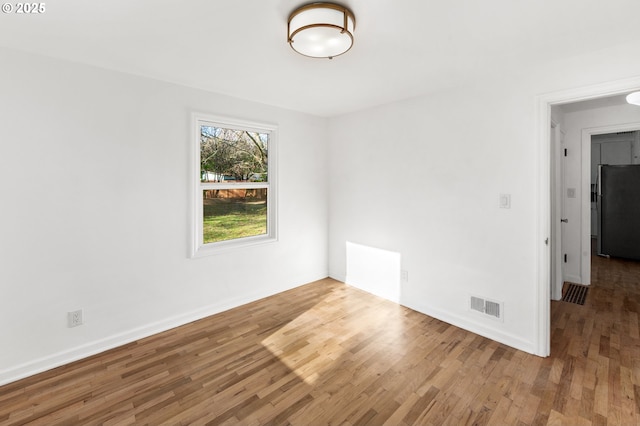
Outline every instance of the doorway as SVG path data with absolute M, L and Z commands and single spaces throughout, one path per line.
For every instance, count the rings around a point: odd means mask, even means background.
M 615 125 L 590 129 L 586 129 L 583 143 L 583 149 L 588 149 L 590 153 L 590 159 L 583 158 L 582 170 L 589 169 L 590 173 L 590 180 L 591 196 L 589 202 L 589 233 L 584 228 L 582 235 L 583 246 L 593 243 L 593 240 L 600 241 L 599 226 L 600 219 L 598 215 L 597 203 L 598 173 L 598 165 L 621 165 L 638 164 L 640 159 L 640 123 L 631 123 L 622 125 Z M 587 200 L 582 204 L 583 216 L 587 217 Z
M 552 172 L 552 151 L 557 145 L 552 146 L 551 133 L 551 106 L 560 105 L 625 94 L 640 89 L 640 77 L 606 84 L 586 87 L 544 95 L 537 97 L 537 112 L 538 182 L 538 230 L 537 255 L 538 259 L 537 292 L 536 333 L 537 337 L 536 354 L 542 356 L 548 356 L 550 352 L 550 304 L 552 293 L 552 264 L 555 277 L 562 265 L 558 263 L 561 256 L 557 256 L 557 251 L 552 251 L 551 246 L 558 237 L 558 227 L 551 224 L 555 221 L 559 222 L 562 217 L 558 217 L 557 204 L 551 200 L 555 193 L 551 190 L 555 185 L 556 172 Z M 581 235 L 588 235 L 589 246 L 588 250 L 590 254 L 590 167 L 583 167 L 582 173 L 581 198 L 587 201 L 587 209 L 581 208 Z M 588 269 L 587 273 L 590 279 L 590 262 L 584 262 L 580 269 L 584 272 Z M 590 160 L 590 144 L 584 153 Z M 584 130 L 582 137 L 584 146 L 585 134 Z M 590 143 L 590 134 L 587 139 Z

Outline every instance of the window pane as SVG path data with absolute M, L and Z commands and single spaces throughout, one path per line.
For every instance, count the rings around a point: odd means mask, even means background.
M 203 240 L 204 244 L 252 236 L 263 235 L 267 233 L 267 189 L 262 187 L 257 189 L 237 189 L 203 190 Z
M 261 182 L 267 182 L 268 140 L 270 134 L 210 126 L 200 125 L 200 148 L 201 182 L 240 182 L 244 181 Z

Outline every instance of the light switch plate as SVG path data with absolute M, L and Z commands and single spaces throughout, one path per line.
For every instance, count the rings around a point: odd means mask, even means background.
M 500 208 L 509 209 L 511 206 L 511 198 L 510 194 L 500 194 L 499 202 L 499 206 Z

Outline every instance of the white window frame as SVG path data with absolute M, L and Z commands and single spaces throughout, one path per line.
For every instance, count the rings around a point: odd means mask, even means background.
M 277 125 L 242 120 L 200 113 L 192 113 L 192 170 L 191 174 L 192 186 L 192 223 L 191 254 L 192 258 L 216 254 L 239 248 L 277 241 Z M 269 134 L 268 147 L 268 182 L 217 183 L 213 182 L 201 182 L 200 156 L 201 150 L 201 129 L 203 125 L 256 132 Z M 236 188 L 267 188 L 267 234 L 209 243 L 203 243 L 203 204 L 202 191 L 210 189 L 233 189 Z

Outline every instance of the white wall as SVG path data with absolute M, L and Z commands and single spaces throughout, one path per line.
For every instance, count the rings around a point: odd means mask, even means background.
M 523 96 L 515 96 L 499 88 L 487 89 L 475 87 L 465 91 L 451 91 L 410 100 L 335 119 L 331 122 L 330 274 L 339 279 L 345 279 L 345 241 L 401 253 L 402 270 L 408 270 L 409 280 L 401 283 L 401 304 L 477 332 L 483 328 L 492 330 L 494 338 L 531 351 L 530 340 L 534 332 L 533 313 L 535 264 L 532 260 L 535 244 L 535 199 L 536 183 L 534 179 L 536 150 L 532 137 L 521 135 L 521 129 L 532 129 L 533 101 Z M 469 311 L 468 302 L 470 294 L 505 303 L 505 324 Z M 499 209 L 499 195 L 511 193 L 511 209 Z M 511 114 L 504 118 L 506 108 Z
M 0 383 L 248 301 L 326 276 L 346 279 L 346 242 L 397 252 L 410 280 L 400 282 L 402 304 L 529 352 L 538 347 L 537 306 L 540 235 L 538 227 L 540 171 L 536 141 L 536 95 L 640 75 L 639 41 L 622 46 L 527 68 L 522 74 L 495 72 L 494 79 L 335 118 L 324 119 L 155 81 L 4 50 L 0 50 L 0 192 L 3 202 L 0 212 L 0 342 Z M 187 258 L 189 226 L 189 112 L 195 111 L 279 124 L 279 243 L 195 260 Z M 469 294 L 504 302 L 504 323 L 477 316 L 466 309 Z M 66 329 L 66 311 L 83 308 L 87 322 L 81 327 Z M 511 210 L 497 207 L 500 193 L 511 193 Z
M 326 119 L 142 78 L 14 52 L 0 50 L 0 64 L 0 238 L 0 384 L 118 344 L 327 276 L 327 244 Z M 190 197 L 190 112 L 195 111 L 279 125 L 279 242 L 199 259 L 188 259 Z M 85 325 L 71 329 L 66 327 L 66 312 L 84 308 Z
M 637 43 L 531 67 L 518 74 L 502 74 L 498 66 L 494 79 L 335 118 L 330 123 L 331 150 L 329 156 L 331 173 L 329 230 L 330 275 L 339 279 L 345 279 L 345 243 L 349 242 L 400 253 L 403 270 L 408 270 L 409 280 L 401 283 L 401 302 L 409 307 L 529 352 L 541 352 L 537 290 L 549 284 L 549 276 L 537 278 L 540 264 L 545 262 L 538 254 L 545 238 L 536 230 L 539 223 L 539 188 L 544 182 L 538 157 L 536 109 L 536 96 L 640 75 L 640 61 L 631 54 L 639 48 Z M 504 302 L 504 322 L 479 316 L 467 308 L 470 294 Z M 511 194 L 511 209 L 499 209 L 499 194 Z
M 634 123 L 640 123 L 640 107 L 626 104 L 627 105 L 611 106 L 568 112 L 564 114 L 565 146 L 570 153 L 564 161 L 565 171 L 565 187 L 562 192 L 566 197 L 566 188 L 576 188 L 576 198 L 565 198 L 565 213 L 569 221 L 565 226 L 566 232 L 563 246 L 567 254 L 568 261 L 563 267 L 564 280 L 574 282 L 583 283 L 583 278 L 581 272 L 581 262 L 590 262 L 590 248 L 587 241 L 581 250 L 582 208 L 590 209 L 589 199 L 583 199 L 580 188 L 590 183 L 584 180 L 583 168 L 591 169 L 589 164 L 582 164 L 583 155 L 582 150 L 582 131 L 586 129 Z

